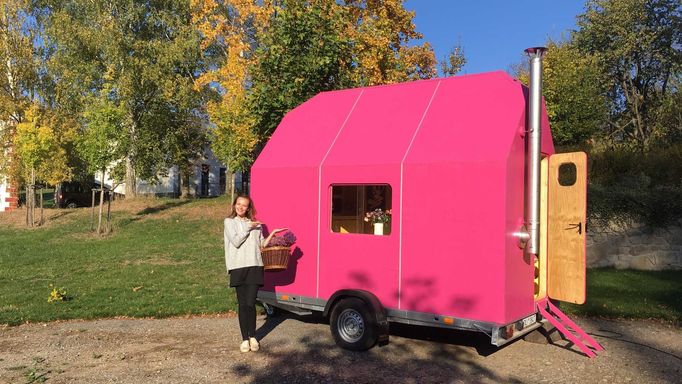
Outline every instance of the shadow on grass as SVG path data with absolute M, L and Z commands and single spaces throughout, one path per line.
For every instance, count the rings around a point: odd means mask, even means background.
M 164 211 L 168 209 L 174 208 L 182 206 L 191 202 L 192 201 L 188 199 L 179 200 L 170 202 L 166 202 L 162 204 L 154 206 L 148 207 L 136 213 L 137 216 L 140 217 L 153 214 Z
M 589 269 L 587 277 L 587 302 L 582 305 L 565 304 L 562 308 L 566 308 L 569 315 L 589 316 L 613 318 L 625 317 L 632 318 L 657 318 L 666 320 L 678 325 L 682 322 L 682 296 L 678 294 L 682 288 L 682 271 L 677 270 L 653 271 L 617 270 L 609 268 L 602 269 Z
M 73 213 L 76 211 L 72 210 L 59 210 L 59 212 L 55 214 L 54 214 L 47 218 L 48 221 L 53 221 L 68 215 L 74 214 Z
M 236 365 L 232 370 L 246 383 L 318 382 L 363 383 L 438 383 L 459 380 L 466 382 L 494 382 L 517 383 L 521 382 L 510 377 L 503 377 L 477 363 L 475 354 L 486 356 L 500 349 L 491 345 L 488 336 L 477 333 L 391 323 L 390 332 L 394 337 L 385 347 L 376 347 L 364 352 L 347 351 L 335 345 L 329 332 L 321 332 L 297 336 L 295 343 L 305 346 L 305 350 L 295 353 L 272 350 L 262 350 L 270 362 L 266 371 L 257 370 L 247 363 Z M 285 321 L 290 320 L 318 324 L 327 324 L 326 320 L 320 315 L 301 316 L 285 313 L 268 319 L 257 331 L 258 339 L 264 338 Z M 418 341 L 436 341 L 432 343 L 423 343 Z

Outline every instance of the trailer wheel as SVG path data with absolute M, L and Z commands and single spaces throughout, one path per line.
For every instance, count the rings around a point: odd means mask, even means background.
M 337 345 L 345 349 L 355 351 L 366 351 L 377 343 L 377 327 L 376 320 L 368 306 L 362 300 L 352 297 L 343 299 L 335 305 L 331 313 L 330 322 L 331 333 Z

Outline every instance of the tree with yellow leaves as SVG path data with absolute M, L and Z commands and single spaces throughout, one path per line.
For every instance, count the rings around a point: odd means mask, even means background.
M 417 32 L 413 20 L 415 13 L 404 8 L 404 0 L 345 0 L 341 3 L 349 10 L 349 17 L 347 21 L 345 33 L 353 42 L 353 60 L 356 66 L 353 76 L 355 85 L 362 86 L 401 82 L 411 80 L 430 78 L 436 75 L 436 62 L 433 50 L 429 43 L 425 42 L 420 45 L 409 45 L 410 42 L 423 38 L 422 34 Z
M 205 71 L 195 80 L 195 86 L 200 89 L 210 86 L 214 89 L 217 97 L 208 102 L 207 109 L 211 123 L 214 127 L 212 149 L 217 158 L 227 165 L 231 176 L 230 192 L 234 194 L 234 171 L 245 169 L 251 161 L 253 151 L 259 140 L 254 129 L 254 120 L 246 105 L 247 90 L 250 79 L 248 70 L 255 62 L 254 50 L 258 45 L 258 37 L 269 24 L 271 17 L 275 10 L 274 1 L 237 0 L 233 1 L 213 0 L 191 0 L 192 20 L 201 37 L 201 48 L 204 53 Z
M 26 0 L 5 0 L 0 3 L 0 183 L 6 177 L 10 178 L 12 184 L 18 184 L 22 182 L 19 164 L 12 147 L 16 136 L 16 126 L 24 120 L 23 112 L 37 96 L 41 80 L 39 65 L 39 60 L 42 49 L 40 45 L 36 44 L 38 31 L 35 18 L 31 13 L 30 2 Z
M 446 77 L 453 76 L 460 72 L 460 71 L 466 63 L 466 58 L 464 54 L 462 46 L 459 44 L 453 46 L 446 57 L 440 63 L 442 75 Z
M 247 168 L 259 143 L 266 141 L 285 113 L 321 91 L 351 87 L 391 83 L 433 77 L 436 73 L 436 61 L 429 43 L 412 44 L 423 36 L 417 32 L 413 22 L 414 12 L 405 10 L 403 0 L 291 0 L 269 1 L 240 0 L 236 1 L 196 0 L 192 2 L 193 21 L 202 35 L 202 45 L 209 69 L 198 78 L 196 86 L 212 85 L 219 95 L 218 100 L 209 103 L 208 110 L 214 129 L 213 151 L 232 171 Z
M 35 222 L 34 214 L 35 202 L 35 189 L 38 181 L 54 184 L 71 178 L 71 172 L 68 166 L 66 152 L 55 129 L 59 125 L 56 115 L 34 104 L 24 112 L 24 118 L 22 122 L 17 124 L 13 152 L 18 162 L 22 178 L 27 181 L 26 192 L 27 218 L 27 225 L 33 226 Z M 39 223 L 42 224 L 42 196 L 41 200 L 41 215 Z

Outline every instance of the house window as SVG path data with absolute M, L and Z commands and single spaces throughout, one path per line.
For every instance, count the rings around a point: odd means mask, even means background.
M 338 233 L 352 233 L 386 235 L 391 234 L 391 225 L 390 214 L 392 207 L 392 193 L 391 186 L 387 184 L 364 184 L 360 185 L 331 185 L 332 200 L 331 205 L 331 231 Z M 375 226 L 371 218 L 367 218 L 368 213 L 380 214 L 377 221 L 384 221 L 388 217 L 388 221 L 379 226 Z

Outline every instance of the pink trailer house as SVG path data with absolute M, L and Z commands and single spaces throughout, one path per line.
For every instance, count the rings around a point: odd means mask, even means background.
M 289 227 L 298 238 L 286 271 L 266 273 L 266 284 L 257 296 L 263 303 L 301 313 L 320 311 L 329 316 L 332 333 L 339 346 L 360 351 L 388 339 L 388 324 L 394 322 L 479 331 L 490 335 L 492 344 L 501 345 L 540 326 L 543 318 L 553 322 L 592 357 L 594 353 L 585 343 L 601 348 L 549 302 L 548 298 L 583 303 L 585 294 L 585 158 L 583 153 L 555 155 L 548 121 L 539 96 L 540 78 L 530 90 L 503 72 L 488 73 L 321 93 L 287 114 L 252 167 L 252 193 L 261 220 L 271 227 Z M 382 227 L 365 221 L 367 211 L 391 211 L 391 220 Z M 536 67 L 534 73 L 540 73 L 540 49 Z

